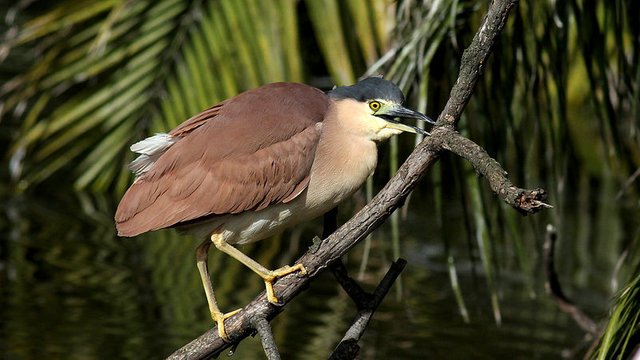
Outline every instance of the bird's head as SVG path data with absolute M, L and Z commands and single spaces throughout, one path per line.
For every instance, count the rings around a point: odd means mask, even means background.
M 404 96 L 401 90 L 392 82 L 376 77 L 372 77 L 360 81 L 350 86 L 336 87 L 327 94 L 334 103 L 341 119 L 349 119 L 346 125 L 350 127 L 352 131 L 356 131 L 370 137 L 371 140 L 378 141 L 384 140 L 394 135 L 404 132 L 428 134 L 427 132 L 415 126 L 401 123 L 399 119 L 415 119 L 433 124 L 436 123 L 424 114 L 403 107 Z

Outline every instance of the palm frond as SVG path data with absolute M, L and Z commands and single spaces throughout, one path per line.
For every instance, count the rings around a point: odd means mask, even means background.
M 79 171 L 75 186 L 84 187 L 102 176 L 102 184 L 108 187 L 104 174 L 115 175 L 116 164 L 122 161 L 123 150 L 136 132 L 138 120 L 154 106 L 152 101 L 157 84 L 162 81 L 164 63 L 171 60 L 172 38 L 185 23 L 186 7 L 180 0 L 167 0 L 156 2 L 107 1 L 94 8 L 83 3 L 67 2 L 58 5 L 31 21 L 24 24 L 15 40 L 14 46 L 37 40 L 43 44 L 40 55 L 46 60 L 35 63 L 30 70 L 7 83 L 0 91 L 5 101 L 5 111 L 18 108 L 18 104 L 29 103 L 20 134 L 12 149 L 14 153 L 20 149 L 30 154 L 29 161 L 25 163 L 24 174 L 18 174 L 27 185 L 38 183 L 76 161 Z
M 611 359 L 630 359 L 637 355 L 640 350 L 640 311 L 640 269 L 637 269 L 635 278 L 620 292 L 616 299 L 616 302 L 610 314 L 610 318 L 598 345 L 591 358 L 600 360 Z
M 109 179 L 122 179 L 123 164 L 129 157 L 126 145 L 151 132 L 165 131 L 205 108 L 240 91 L 274 81 L 303 81 L 304 74 L 299 37 L 299 8 L 294 0 L 279 0 L 268 3 L 256 0 L 193 2 L 183 0 L 141 1 L 111 0 L 92 7 L 89 0 L 63 2 L 44 10 L 42 14 L 19 25 L 17 33 L 7 41 L 9 49 L 31 46 L 36 52 L 38 60 L 33 62 L 29 69 L 6 82 L 0 89 L 2 116 L 10 116 L 21 125 L 9 151 L 20 164 L 12 177 L 20 179 L 22 187 L 28 187 L 68 170 L 75 176 L 75 187 L 104 191 L 115 183 Z M 379 13 L 381 7 L 365 1 L 352 8 L 352 17 L 341 11 L 337 1 L 313 2 L 307 4 L 324 55 L 337 83 L 351 83 L 355 78 L 353 58 L 366 58 L 369 63 L 385 45 L 376 40 L 382 37 L 378 21 L 388 23 Z M 357 39 L 341 26 L 353 20 L 364 35 Z M 326 24 L 327 17 L 332 19 L 332 24 Z

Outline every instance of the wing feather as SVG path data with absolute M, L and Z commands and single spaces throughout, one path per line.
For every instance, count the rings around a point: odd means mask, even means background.
M 316 89 L 302 84 L 276 83 L 246 92 L 208 109 L 186 121 L 168 134 L 179 139 L 163 152 L 148 170 L 136 179 L 121 201 L 116 214 L 118 233 L 123 236 L 134 236 L 144 232 L 178 225 L 211 216 L 261 210 L 272 204 L 291 201 L 306 189 L 312 164 L 322 128 L 321 123 L 328 104 L 327 95 Z

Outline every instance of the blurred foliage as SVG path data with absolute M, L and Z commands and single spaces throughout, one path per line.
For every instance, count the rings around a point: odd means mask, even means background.
M 170 129 L 197 112 L 240 91 L 277 81 L 303 81 L 310 70 L 302 68 L 305 58 L 314 56 L 300 39 L 300 31 L 324 34 L 316 37 L 330 74 L 342 85 L 356 80 L 348 45 L 357 46 L 353 54 L 369 63 L 378 57 L 392 20 L 388 13 L 393 8 L 384 2 L 353 1 L 349 6 L 336 1 L 309 1 L 306 5 L 294 0 L 259 1 L 255 0 L 195 2 L 181 0 L 137 1 L 68 1 L 42 8 L 42 4 L 20 3 L 7 11 L 9 21 L 0 55 L 5 56 L 4 65 L 23 60 L 18 55 L 25 51 L 30 65 L 5 82 L 0 89 L 3 117 L 11 117 L 15 130 L 8 154 L 13 160 L 12 177 L 20 182 L 20 188 L 30 187 L 62 172 L 72 171 L 75 188 L 97 191 L 123 191 L 130 175 L 124 165 L 130 157 L 126 146 L 146 134 Z M 353 18 L 358 32 L 357 43 L 347 44 L 341 24 L 345 17 Z M 305 29 L 299 23 L 301 7 L 307 7 L 313 28 Z
M 640 300 L 640 271 L 636 271 L 636 276 L 617 296 L 616 303 L 610 314 L 609 320 L 599 344 L 592 356 L 593 359 L 603 360 L 608 359 L 636 359 L 640 349 Z
M 120 195 L 132 178 L 125 165 L 133 158 L 126 147 L 147 135 L 166 131 L 200 110 L 244 90 L 275 81 L 302 81 L 322 88 L 352 83 L 361 75 L 383 74 L 403 88 L 411 105 L 435 118 L 456 79 L 461 54 L 482 20 L 488 2 L 464 0 L 306 0 L 225 0 L 195 1 L 173 0 L 72 0 L 53 2 L 22 1 L 0 5 L 2 42 L 0 46 L 0 154 L 5 194 L 42 194 L 77 191 Z M 460 131 L 484 147 L 506 167 L 514 183 L 524 187 L 545 187 L 554 210 L 525 219 L 498 201 L 469 165 L 445 154 L 408 206 L 430 216 L 429 234 L 421 235 L 424 239 L 436 239 L 444 248 L 443 260 L 463 319 L 472 323 L 478 318 L 465 299 L 472 285 L 457 282 L 478 264 L 494 321 L 503 319 L 504 287 L 509 274 L 520 273 L 526 296 L 535 297 L 540 291 L 540 246 L 546 222 L 559 229 L 559 272 L 569 274 L 563 282 L 576 292 L 595 291 L 611 296 L 619 286 L 635 278 L 612 314 L 628 314 L 637 293 L 637 272 L 640 225 L 640 24 L 634 0 L 521 1 L 515 8 L 460 124 Z M 382 147 L 383 159 L 371 185 L 379 189 L 419 138 L 402 137 Z M 151 260 L 188 252 L 171 234 L 164 233 L 162 239 L 141 246 Z M 614 344 L 622 344 L 638 322 L 630 318 L 622 326 L 610 325 L 603 337 L 603 355 Z M 426 223 L 409 212 L 392 217 L 393 256 L 406 255 L 397 239 L 406 234 L 398 223 Z M 180 296 L 169 292 L 178 274 L 167 270 L 151 275 L 153 286 L 163 296 Z M 86 193 L 77 201 L 110 225 L 110 208 Z M 182 329 L 195 320 L 190 299 L 159 299 L 181 304 L 175 310 Z M 260 248 L 264 263 L 273 262 L 278 250 Z M 381 240 L 378 255 L 387 261 L 387 244 Z M 221 282 L 221 292 L 230 294 L 232 284 Z M 587 304 L 596 313 L 603 312 L 596 304 Z

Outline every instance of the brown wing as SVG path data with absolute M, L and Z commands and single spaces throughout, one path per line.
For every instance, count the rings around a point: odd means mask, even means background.
M 328 97 L 319 90 L 302 84 L 276 83 L 242 93 L 193 117 L 173 130 L 170 134 L 181 138 L 161 155 L 149 171 L 140 176 L 126 192 L 118 207 L 115 218 L 119 236 L 132 236 L 149 231 L 169 227 L 208 216 L 263 209 L 271 204 L 290 201 L 306 188 L 321 130 L 321 123 L 328 105 Z

